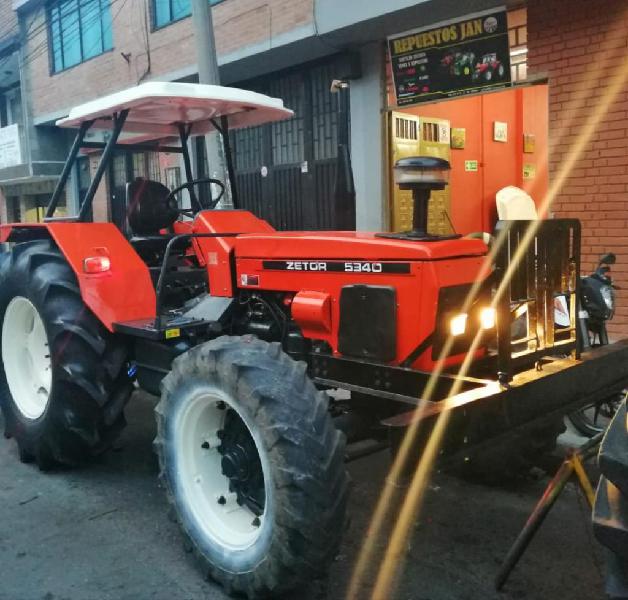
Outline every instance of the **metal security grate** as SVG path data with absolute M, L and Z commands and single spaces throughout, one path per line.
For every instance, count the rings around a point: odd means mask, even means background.
M 338 94 L 330 94 L 330 83 L 334 78 L 332 65 L 323 65 L 312 70 L 311 74 L 312 80 L 312 123 L 314 154 L 314 159 L 319 160 L 336 158 L 338 150 Z
M 411 140 L 418 140 L 418 122 L 414 119 L 408 119 L 395 115 L 395 137 L 400 139 Z
M 567 354 L 578 349 L 577 302 L 580 279 L 580 222 L 573 219 L 553 219 L 539 222 L 521 221 L 499 221 L 496 230 L 496 240 L 503 239 L 496 258 L 495 283 L 498 287 L 505 281 L 505 290 L 498 307 L 498 336 L 499 370 L 507 380 L 516 365 L 532 363 L 551 354 Z M 564 296 L 568 299 L 570 326 L 563 328 L 558 327 L 555 322 L 555 298 Z M 529 243 L 524 247 L 531 222 L 538 227 Z M 523 333 L 513 326 L 515 320 L 524 318 L 526 323 Z
M 305 91 L 305 81 L 300 73 L 295 73 L 271 82 L 269 86 L 269 94 L 274 97 L 282 98 L 285 105 L 293 109 L 296 115 L 291 119 L 276 122 L 271 125 L 272 135 L 272 147 L 273 165 L 282 165 L 299 163 L 305 160 L 304 117 Z
M 286 106 L 296 111 L 293 119 L 253 128 L 234 131 L 230 133 L 241 206 L 267 220 L 277 229 L 338 229 L 334 207 L 334 186 L 336 177 L 339 127 L 338 96 L 330 91 L 332 80 L 338 77 L 336 62 L 331 60 L 273 77 L 265 77 L 239 86 L 283 99 Z
M 263 152 L 264 125 L 245 129 L 234 130 L 231 134 L 235 166 L 236 171 L 247 171 L 253 169 L 259 168 L 259 162 Z

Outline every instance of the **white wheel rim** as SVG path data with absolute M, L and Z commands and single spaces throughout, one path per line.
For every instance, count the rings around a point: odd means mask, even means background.
M 2 327 L 2 355 L 5 373 L 11 395 L 17 408 L 25 418 L 35 420 L 42 416 L 45 411 L 49 401 L 52 382 L 52 367 L 47 336 L 43 322 L 36 308 L 27 298 L 16 296 L 7 307 Z
M 264 527 L 268 504 L 268 480 L 266 469 L 262 466 L 266 491 L 266 501 L 262 515 L 257 515 L 245 505 L 238 504 L 236 494 L 229 491 L 229 478 L 223 474 L 222 457 L 218 449 L 221 443 L 218 433 L 223 428 L 228 408 L 234 410 L 252 434 L 248 424 L 238 409 L 222 391 L 217 389 L 209 393 L 204 392 L 190 399 L 177 417 L 174 429 L 175 459 L 177 476 L 185 504 L 192 514 L 195 522 L 205 535 L 217 544 L 230 550 L 243 550 L 251 546 L 259 538 Z M 253 435 L 254 442 L 259 456 L 259 446 Z M 219 408 L 223 404 L 226 408 Z

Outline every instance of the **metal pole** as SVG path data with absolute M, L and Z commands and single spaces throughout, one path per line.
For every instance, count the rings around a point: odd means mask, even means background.
M 81 124 L 63 168 L 62 172 L 56 186 L 46 211 L 44 220 L 52 218 L 66 184 L 71 171 L 75 163 L 76 158 L 84 140 L 85 135 L 93 123 L 92 120 Z
M 178 125 L 184 164 L 184 168 L 187 181 L 189 184 L 194 178 L 192 172 L 192 170 L 188 147 L 189 133 L 183 123 Z M 198 198 L 195 191 L 194 186 L 189 186 L 188 191 L 192 207 L 197 211 L 203 210 L 204 208 Z
M 221 118 L 221 129 L 220 129 L 223 139 L 223 148 L 225 153 L 226 165 L 229 177 L 229 187 L 231 195 L 231 202 L 234 209 L 239 209 L 239 203 L 237 191 L 237 184 L 235 170 L 233 162 L 233 158 L 229 136 L 228 117 L 224 115 Z
M 83 223 L 91 209 L 95 193 L 101 181 L 103 175 L 110 162 L 110 159 L 115 149 L 119 137 L 129 112 L 129 109 L 124 109 L 119 114 L 114 116 L 114 125 L 112 131 L 111 137 L 108 141 L 101 157 L 98 165 L 79 211 L 78 217 L 78 221 Z
M 198 74 L 200 84 L 220 85 L 220 79 L 216 51 L 211 7 L 207 0 L 192 0 L 192 20 L 194 29 L 197 52 Z M 224 182 L 227 181 L 227 171 L 224 163 L 219 136 L 218 132 L 210 132 L 205 137 L 205 144 L 208 167 L 207 177 L 218 179 Z
M 495 579 L 495 587 L 498 592 L 503 588 L 510 574 L 517 564 L 563 490 L 575 472 L 589 502 L 593 502 L 593 490 L 581 462 L 594 456 L 597 448 L 601 442 L 604 434 L 602 433 L 593 437 L 564 461 L 556 474 L 549 483 L 545 491 L 507 555 Z

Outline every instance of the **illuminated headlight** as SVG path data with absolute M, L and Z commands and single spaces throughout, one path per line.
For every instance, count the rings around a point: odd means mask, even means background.
M 450 332 L 452 336 L 457 336 L 465 334 L 467 320 L 468 316 L 466 313 L 461 313 L 451 318 L 450 323 Z
M 615 296 L 613 288 L 610 286 L 601 286 L 600 291 L 601 295 L 612 317 L 614 310 L 614 304 Z
M 485 307 L 480 312 L 480 324 L 483 329 L 491 329 L 495 326 L 496 320 L 496 310 L 491 307 Z

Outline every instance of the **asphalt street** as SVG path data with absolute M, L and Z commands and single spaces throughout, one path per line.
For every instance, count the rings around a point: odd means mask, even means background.
M 136 393 L 127 412 L 129 424 L 115 449 L 90 468 L 42 474 L 36 467 L 19 463 L 14 441 L 0 438 L 0 600 L 216 600 L 226 598 L 219 587 L 203 580 L 183 546 L 177 527 L 168 519 L 165 499 L 156 477 L 156 464 L 151 447 L 154 431 L 152 410 L 155 398 Z M 438 473 L 431 483 L 424 506 L 410 536 L 407 559 L 398 591 L 392 597 L 407 600 L 594 600 L 603 598 L 602 567 L 603 553 L 593 540 L 584 499 L 570 485 L 539 533 L 502 594 L 495 593 L 492 581 L 503 557 L 542 492 L 547 479 L 532 479 L 512 489 L 495 489 L 466 482 Z M 343 599 L 375 503 L 385 481 L 389 463 L 386 451 L 349 464 L 353 482 L 350 528 L 327 581 L 309 585 L 292 596 L 301 600 Z M 377 569 L 373 564 L 360 594 L 367 600 Z

